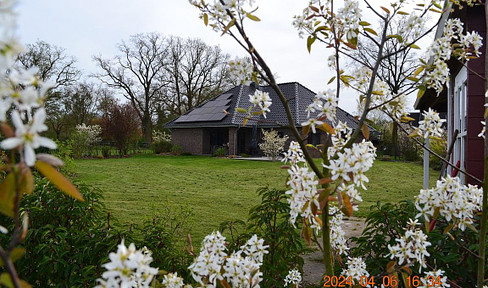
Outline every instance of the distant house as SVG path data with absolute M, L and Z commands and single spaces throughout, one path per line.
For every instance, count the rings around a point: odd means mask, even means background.
M 460 168 L 466 171 L 479 179 L 483 179 L 484 140 L 477 135 L 481 132 L 484 111 L 485 95 L 485 88 L 483 78 L 485 74 L 485 42 L 481 50 L 482 54 L 481 58 L 470 60 L 467 64 L 467 68 L 456 59 L 452 59 L 448 64 L 451 76 L 449 84 L 438 97 L 435 91 L 428 91 L 416 102 L 415 107 L 421 110 L 425 110 L 431 107 L 437 111 L 446 113 L 448 132 L 448 147 L 454 140 L 454 148 L 449 161 L 455 165 L 459 163 Z M 437 35 L 441 35 L 443 25 L 448 18 L 459 18 L 464 23 L 466 31 L 476 31 L 481 35 L 486 35 L 485 20 L 485 9 L 481 6 L 475 6 L 446 12 L 438 28 Z M 478 184 L 470 178 L 466 179 L 464 175 L 458 174 L 467 183 Z M 459 131 L 458 137 L 453 138 L 455 129 Z M 452 173 L 452 168 L 448 168 L 448 173 Z
M 275 129 L 281 134 L 290 135 L 290 140 L 294 140 L 289 129 L 282 127 L 288 123 L 284 108 L 277 95 L 270 86 L 259 86 L 252 84 L 248 86 L 237 86 L 169 122 L 164 126 L 171 130 L 173 144 L 180 145 L 184 151 L 194 154 L 211 154 L 220 147 L 224 147 L 228 154 L 235 155 L 245 154 L 252 155 L 261 154 L 257 144 L 262 141 L 261 129 Z M 306 108 L 317 94 L 297 82 L 278 84 L 288 101 L 297 127 L 301 127 L 301 123 L 305 122 L 307 118 Z M 249 120 L 245 126 L 243 125 L 244 115 L 236 111 L 237 107 L 246 109 L 250 106 L 249 97 L 257 89 L 268 92 L 272 100 L 271 111 L 266 114 L 266 119 L 262 116 L 254 116 L 256 120 Z M 337 117 L 340 121 L 347 122 L 349 126 L 353 128 L 357 127 L 357 122 L 352 115 L 339 108 L 337 112 Z M 310 134 L 308 142 L 315 145 L 325 143 L 326 139 L 325 133 Z M 224 110 L 229 112 L 225 114 Z

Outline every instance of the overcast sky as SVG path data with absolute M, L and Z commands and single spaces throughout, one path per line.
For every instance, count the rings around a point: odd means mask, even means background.
M 199 11 L 189 4 L 187 0 L 90 0 L 76 1 L 62 0 L 20 0 L 19 11 L 19 35 L 23 43 L 33 43 L 39 39 L 66 49 L 66 53 L 77 58 L 79 67 L 85 76 L 98 71 L 91 56 L 100 54 L 105 58 L 112 58 L 118 53 L 116 45 L 135 33 L 159 32 L 165 35 L 200 38 L 210 45 L 219 45 L 223 51 L 234 56 L 245 56 L 244 51 L 228 36 L 221 37 L 209 27 L 205 27 L 202 20 L 198 18 Z M 263 20 L 258 23 L 248 22 L 246 27 L 251 39 L 278 78 L 278 82 L 298 82 L 316 92 L 326 89 L 326 83 L 332 74 L 327 67 L 326 61 L 329 54 L 323 46 L 315 44 L 310 55 L 306 48 L 306 40 L 298 38 L 298 34 L 291 24 L 293 15 L 299 14 L 307 4 L 309 0 L 259 0 L 259 11 L 255 14 Z M 342 94 L 339 106 L 350 112 L 355 112 L 355 98 Z

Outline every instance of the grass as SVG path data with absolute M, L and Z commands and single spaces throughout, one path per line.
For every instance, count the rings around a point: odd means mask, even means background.
M 204 236 L 213 230 L 223 221 L 237 219 L 246 220 L 249 208 L 260 202 L 255 191 L 259 188 L 267 185 L 281 189 L 285 189 L 286 170 L 280 169 L 281 163 L 277 162 L 247 161 L 215 158 L 200 156 L 160 156 L 144 154 L 128 158 L 92 160 L 76 160 L 75 165 L 76 179 L 101 189 L 104 195 L 107 208 L 119 221 L 121 226 L 127 226 L 131 223 L 141 224 L 155 215 L 161 214 L 168 206 L 175 208 L 182 205 L 192 210 L 192 234 L 196 241 L 200 241 Z M 412 199 L 422 187 L 422 166 L 415 163 L 377 161 L 372 169 L 367 174 L 370 179 L 368 190 L 362 193 L 364 202 L 360 206 L 360 212 L 355 216 L 366 216 L 369 207 L 378 201 L 387 202 L 395 202 L 405 199 Z M 430 177 L 434 182 L 436 174 Z

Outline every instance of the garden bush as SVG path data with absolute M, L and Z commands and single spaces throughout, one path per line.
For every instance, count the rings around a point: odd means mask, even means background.
M 290 208 L 285 191 L 267 187 L 256 190 L 261 199 L 260 203 L 250 209 L 247 223 L 236 220 L 222 223 L 220 229 L 223 231 L 228 230 L 231 235 L 229 246 L 229 250 L 237 250 L 242 245 L 254 234 L 263 239 L 268 248 L 269 253 L 264 255 L 264 260 L 260 270 L 263 274 L 263 280 L 260 284 L 261 287 L 283 287 L 283 280 L 291 269 L 295 268 L 301 271 L 303 266 L 303 261 L 301 254 L 308 250 L 303 242 L 300 238 L 300 234 L 289 221 Z
M 371 275 L 381 275 L 391 260 L 389 247 L 397 244 L 394 238 L 400 238 L 405 232 L 404 228 L 410 219 L 414 219 L 417 212 L 414 202 L 407 200 L 395 204 L 389 203 L 382 204 L 379 202 L 370 208 L 371 210 L 366 219 L 366 226 L 361 236 L 352 238 L 352 242 L 358 245 L 350 250 L 353 257 L 363 257 Z M 449 225 L 445 220 L 438 218 L 432 226 L 436 227 L 428 234 L 429 240 L 433 245 L 428 247 L 429 257 L 426 265 L 430 268 L 445 270 L 447 278 L 465 287 L 476 287 L 477 258 L 474 251 L 478 251 L 478 234 L 470 229 L 463 231 L 457 229 L 444 233 Z M 412 277 L 419 274 L 417 268 L 411 267 Z
M 224 157 L 226 156 L 226 152 L 225 148 L 221 147 L 219 147 L 219 148 L 215 150 L 212 156 L 217 157 Z
M 152 148 L 155 154 L 167 153 L 170 152 L 173 146 L 171 143 L 172 142 L 164 141 L 159 141 L 161 142 L 156 142 L 152 144 Z
M 173 145 L 171 148 L 170 152 L 175 155 L 179 155 L 183 153 L 183 150 L 181 146 L 179 145 Z

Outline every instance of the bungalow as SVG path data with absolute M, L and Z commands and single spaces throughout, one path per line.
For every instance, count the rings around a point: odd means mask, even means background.
M 274 129 L 283 135 L 290 135 L 290 140 L 294 140 L 288 128 L 284 128 L 288 122 L 284 108 L 277 95 L 270 86 L 258 86 L 254 83 L 249 86 L 241 85 L 233 88 L 171 121 L 164 126 L 170 129 L 173 143 L 181 146 L 185 152 L 189 152 L 193 154 L 211 154 L 220 147 L 225 147 L 228 153 L 232 155 L 239 155 L 245 153 L 249 155 L 261 154 L 257 144 L 262 140 L 261 129 Z M 288 101 L 297 127 L 301 127 L 301 123 L 305 122 L 307 118 L 306 108 L 313 100 L 315 93 L 297 82 L 278 84 Z M 249 120 L 246 125 L 243 125 L 244 115 L 237 112 L 235 108 L 242 108 L 246 109 L 250 106 L 249 97 L 257 89 L 268 92 L 272 100 L 271 111 L 267 113 L 265 118 L 261 115 Z M 351 115 L 338 107 L 337 118 L 353 128 L 357 127 L 357 120 Z M 315 145 L 326 142 L 326 134 L 317 132 L 317 134 L 310 134 L 307 142 Z
M 478 136 L 482 128 L 481 121 L 483 120 L 485 97 L 485 85 L 483 77 L 485 77 L 485 44 L 481 49 L 482 54 L 480 58 L 471 60 L 464 65 L 456 59 L 451 59 L 448 63 L 451 79 L 440 95 L 428 90 L 423 96 L 416 101 L 415 108 L 421 110 L 426 110 L 431 107 L 439 112 L 445 112 L 447 116 L 448 138 L 447 146 L 454 145 L 450 159 L 451 164 L 456 165 L 479 179 L 483 179 L 484 140 Z M 442 35 L 445 21 L 449 18 L 458 18 L 464 23 L 466 31 L 476 31 L 481 35 L 486 35 L 485 16 L 485 10 L 482 6 L 466 7 L 462 9 L 456 8 L 452 11 L 448 11 L 444 14 L 438 29 L 436 36 Z M 465 183 L 478 184 L 473 178 L 458 174 Z M 449 174 L 453 173 L 453 168 L 446 170 Z M 459 132 L 455 138 L 455 129 Z

